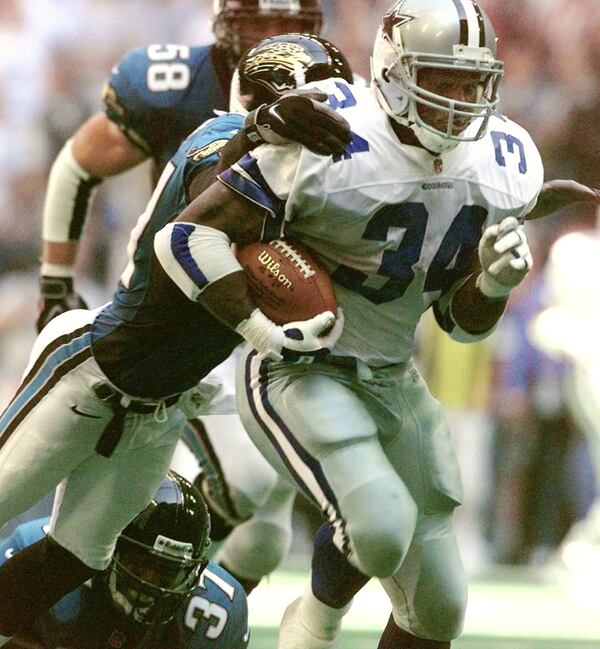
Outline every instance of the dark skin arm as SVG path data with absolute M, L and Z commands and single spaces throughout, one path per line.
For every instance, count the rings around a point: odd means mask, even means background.
M 219 181 L 213 181 L 204 191 L 204 187 L 214 176 L 214 168 L 205 174 L 199 173 L 191 183 L 189 193 L 193 199 L 175 220 L 204 225 L 224 232 L 234 244 L 242 246 L 260 239 L 265 213 L 265 209 L 255 205 L 224 185 Z M 242 271 L 232 273 L 209 285 L 199 297 L 199 302 L 213 315 L 233 330 L 243 320 L 248 318 L 256 306 L 249 297 L 247 281 Z
M 245 135 L 242 130 L 240 131 L 228 141 L 219 152 L 219 159 L 216 165 L 204 168 L 200 170 L 193 176 L 186 189 L 186 196 L 189 203 L 217 180 L 217 175 L 223 172 L 256 147 Z
M 227 169 L 256 147 L 245 135 L 243 131 L 239 131 L 234 137 L 230 139 L 220 152 L 219 160 L 214 170 L 215 176 Z
M 469 265 L 472 271 L 465 283 L 459 288 L 452 299 L 452 315 L 455 321 L 464 331 L 476 335 L 485 333 L 493 327 L 502 315 L 505 309 L 508 299 L 492 300 L 482 293 L 476 286 L 476 282 L 481 270 L 477 251 L 474 251 Z
M 472 334 L 482 334 L 490 330 L 496 323 L 502 315 L 506 306 L 508 298 L 500 300 L 492 300 L 483 294 L 476 286 L 476 281 L 479 273 L 473 273 L 455 294 L 452 301 L 452 315 L 457 324 L 465 331 Z
M 583 202 L 600 205 L 600 190 L 583 185 L 573 180 L 567 180 L 557 179 L 544 182 L 536 206 L 524 217 L 528 220 L 532 220 L 550 215 L 560 209 L 574 203 Z

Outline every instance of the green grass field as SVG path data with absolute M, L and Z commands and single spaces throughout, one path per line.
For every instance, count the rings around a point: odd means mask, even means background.
M 561 583 L 537 579 L 529 573 L 517 572 L 506 572 L 475 581 L 471 584 L 468 610 L 464 633 L 453 645 L 453 649 L 600 649 L 600 586 L 578 583 Z M 279 572 L 273 575 L 268 584 L 263 584 L 250 596 L 249 603 L 252 635 L 249 649 L 277 649 L 277 626 L 286 605 L 301 593 L 307 573 Z M 372 582 L 356 596 L 351 612 L 346 616 L 339 645 L 340 649 L 376 649 L 380 631 L 385 626 L 390 610 L 386 597 L 376 582 Z

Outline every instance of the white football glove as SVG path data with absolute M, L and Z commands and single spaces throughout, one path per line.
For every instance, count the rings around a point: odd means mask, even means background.
M 308 320 L 292 322 L 281 326 L 276 325 L 257 308 L 253 312 L 249 318 L 239 323 L 236 329 L 254 348 L 266 357 L 276 361 L 284 361 L 294 363 L 309 363 L 327 356 L 340 337 L 343 329 L 344 321 L 343 311 L 338 309 L 337 317 L 330 311 L 326 311 Z
M 507 217 L 498 224 L 490 225 L 484 232 L 479 244 L 479 259 L 482 267 L 482 271 L 477 280 L 477 286 L 483 294 L 493 299 L 499 299 L 507 297 L 513 288 L 518 285 L 533 266 L 533 260 L 523 227 L 515 217 Z

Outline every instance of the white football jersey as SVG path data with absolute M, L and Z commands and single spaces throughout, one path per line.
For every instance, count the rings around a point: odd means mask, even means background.
M 285 218 L 285 234 L 296 236 L 318 254 L 334 279 L 338 304 L 346 314 L 345 329 L 333 353 L 356 356 L 374 366 L 407 361 L 414 350 L 414 331 L 423 312 L 453 284 L 468 274 L 466 263 L 476 249 L 483 229 L 507 216 L 523 217 L 534 205 L 543 181 L 543 168 L 538 150 L 527 132 L 508 118 L 491 118 L 487 135 L 479 141 L 462 143 L 453 150 L 436 157 L 422 148 L 401 143 L 369 87 L 351 86 L 337 79 L 315 84 L 330 95 L 329 102 L 350 124 L 354 138 L 342 157 L 319 156 L 298 145 L 259 147 L 220 178 L 228 185 L 269 209 L 276 217 Z

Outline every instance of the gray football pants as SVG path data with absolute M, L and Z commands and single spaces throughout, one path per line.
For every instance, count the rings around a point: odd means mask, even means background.
M 462 498 L 460 475 L 442 410 L 412 364 L 373 369 L 359 362 L 353 368 L 329 362 L 300 365 L 264 362 L 254 351 L 247 349 L 238 366 L 238 405 L 243 423 L 259 449 L 276 470 L 296 484 L 333 523 L 335 544 L 362 573 L 379 578 L 390 598 L 396 623 L 413 634 L 436 640 L 450 640 L 462 630 L 467 596 L 466 580 L 452 527 L 452 511 Z

